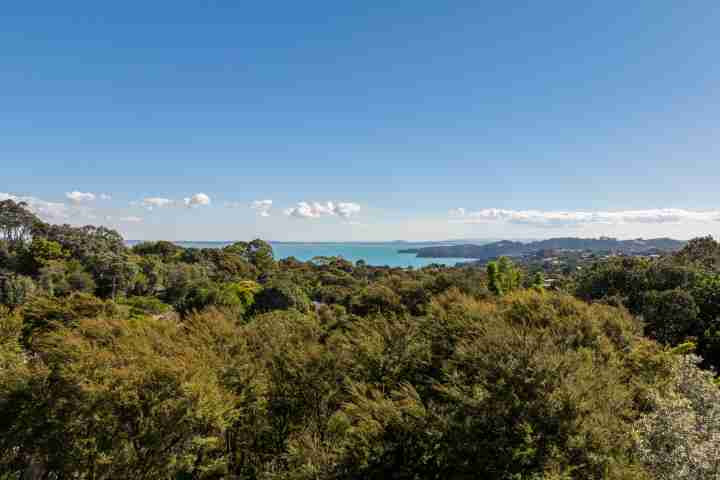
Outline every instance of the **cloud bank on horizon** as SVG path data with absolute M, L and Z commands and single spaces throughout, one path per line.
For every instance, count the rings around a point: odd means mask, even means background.
M 156 208 L 163 208 L 174 204 L 173 200 L 167 198 L 157 197 L 148 197 L 138 201 L 131 202 L 131 206 L 138 206 L 146 209 L 150 211 Z
M 661 224 L 691 222 L 720 222 L 720 210 L 714 210 L 698 211 L 674 208 L 635 210 L 607 211 L 554 211 L 532 210 L 516 210 L 491 208 L 474 211 L 469 211 L 464 208 L 456 208 L 449 212 L 450 218 L 455 221 L 466 223 L 506 222 L 513 224 L 540 227 L 565 227 L 591 225 L 652 224 Z
M 66 192 L 65 197 L 72 203 L 76 205 L 83 203 L 92 202 L 97 199 L 102 200 L 110 200 L 112 199 L 111 195 L 104 193 L 100 193 L 98 194 L 90 192 L 71 191 L 73 192 Z
M 352 202 L 342 202 L 336 203 L 329 201 L 325 203 L 300 201 L 295 207 L 291 207 L 284 210 L 285 215 L 290 217 L 302 219 L 311 219 L 329 216 L 338 216 L 346 220 L 359 213 L 361 209 L 360 205 Z
M 196 193 L 189 197 L 186 197 L 181 200 L 177 200 L 161 197 L 146 197 L 139 201 L 135 201 L 131 202 L 131 206 L 144 208 L 150 211 L 161 208 L 177 206 L 184 206 L 190 208 L 194 208 L 202 206 L 207 206 L 212 203 L 211 199 L 206 193 Z
M 64 221 L 74 217 L 92 220 L 98 218 L 93 209 L 86 205 L 97 200 L 110 200 L 113 196 L 103 193 L 99 194 L 75 191 L 65 193 L 65 198 L 69 203 L 45 201 L 39 198 L 27 195 L 17 195 L 9 193 L 0 193 L 0 201 L 9 199 L 27 204 L 30 209 L 44 220 L 52 222 Z M 360 212 L 361 208 L 359 204 L 352 202 L 338 202 L 328 201 L 324 203 L 301 201 L 293 207 L 286 208 L 283 212 L 286 216 L 301 219 L 312 219 L 324 217 L 339 217 L 345 220 L 349 220 Z M 130 202 L 130 207 L 141 208 L 150 211 L 167 208 L 183 206 L 189 208 L 209 206 L 213 203 L 210 196 L 204 193 L 197 193 L 179 200 L 158 196 L 146 197 L 140 200 Z M 232 201 L 225 202 L 225 206 L 229 208 L 238 208 L 247 206 L 261 217 L 269 217 L 274 201 L 270 199 L 252 201 L 248 204 L 242 202 Z M 133 215 L 128 215 L 117 217 L 110 215 L 105 215 L 101 217 L 108 221 L 119 221 L 127 223 L 142 223 L 144 218 Z
M 133 216 L 114 217 L 110 215 L 107 215 L 104 217 L 106 221 L 110 221 L 111 222 L 116 221 L 124 223 L 141 223 L 145 220 L 141 217 Z
M 382 239 L 435 240 L 443 238 L 477 238 L 479 228 L 484 236 L 518 238 L 552 229 L 562 229 L 575 235 L 615 234 L 636 236 L 662 234 L 678 237 L 711 233 L 720 222 L 720 209 L 697 210 L 678 208 L 611 210 L 571 210 L 509 209 L 489 208 L 473 210 L 464 208 L 452 209 L 447 216 L 392 216 L 392 211 L 372 210 L 372 215 L 365 214 L 360 204 L 348 201 L 302 201 L 288 205 L 278 205 L 271 199 L 220 202 L 219 206 L 240 209 L 239 215 L 229 222 L 226 216 L 213 208 L 216 204 L 209 194 L 198 193 L 184 197 L 149 196 L 133 202 L 109 201 L 112 195 L 75 190 L 66 192 L 58 199 L 48 200 L 29 194 L 0 193 L 0 201 L 10 199 L 24 203 L 42 219 L 51 223 L 104 224 L 136 236 L 164 237 L 176 235 L 179 239 L 199 234 L 209 239 L 225 237 L 225 231 L 233 231 L 270 238 L 278 237 L 312 239 L 336 238 L 337 232 L 347 239 Z M 176 215 L 199 208 L 208 209 L 206 214 L 177 221 Z M 259 217 L 274 217 L 257 224 L 247 223 L 253 214 Z M 152 221 L 137 214 L 137 208 L 152 213 Z M 363 230 L 338 230 L 362 224 Z M 289 225 L 288 220 L 306 220 Z M 204 222 L 204 227 L 199 230 L 197 222 Z

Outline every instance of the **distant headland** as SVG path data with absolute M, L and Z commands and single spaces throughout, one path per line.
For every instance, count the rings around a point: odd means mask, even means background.
M 439 245 L 399 250 L 399 253 L 414 254 L 421 258 L 458 258 L 484 260 L 490 260 L 501 256 L 516 257 L 533 254 L 545 250 L 565 250 L 599 252 L 608 252 L 629 255 L 648 255 L 665 253 L 678 250 L 684 246 L 686 242 L 669 238 L 621 240 L 609 237 L 589 238 L 562 237 L 536 241 L 524 242 L 505 240 L 479 245 L 470 243 L 449 245 Z

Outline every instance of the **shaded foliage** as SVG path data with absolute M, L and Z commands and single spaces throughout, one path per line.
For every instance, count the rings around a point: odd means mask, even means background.
M 294 309 L 302 312 L 306 312 L 310 310 L 311 304 L 310 300 L 304 291 L 296 283 L 283 279 L 273 280 L 264 285 L 261 291 L 255 297 L 255 309 L 259 312 L 267 312 L 275 310 L 283 310 Z

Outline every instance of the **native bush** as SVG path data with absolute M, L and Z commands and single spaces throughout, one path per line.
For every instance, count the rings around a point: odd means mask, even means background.
M 713 374 L 698 367 L 701 359 L 694 355 L 685 355 L 678 358 L 674 368 L 671 383 L 666 389 L 656 391 L 653 396 L 654 404 L 652 411 L 642 416 L 634 426 L 637 437 L 637 454 L 655 480 L 707 480 L 720 478 L 720 390 L 715 383 Z

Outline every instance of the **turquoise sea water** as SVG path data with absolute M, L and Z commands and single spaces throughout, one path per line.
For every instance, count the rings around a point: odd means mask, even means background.
M 358 260 L 364 260 L 368 265 L 379 266 L 404 267 L 422 267 L 433 263 L 448 265 L 454 265 L 468 260 L 457 258 L 418 258 L 413 254 L 400 254 L 397 250 L 428 246 L 428 244 L 396 243 L 297 243 L 271 242 L 277 260 L 293 256 L 302 261 L 306 261 L 318 256 L 339 256 L 354 263 Z M 233 242 L 175 242 L 184 247 L 207 248 L 221 248 Z M 137 242 L 128 242 L 132 244 Z
M 398 253 L 399 249 L 416 248 L 411 244 L 367 244 L 345 243 L 320 244 L 272 243 L 276 258 L 284 258 L 292 256 L 304 261 L 317 256 L 340 256 L 349 261 L 354 262 L 358 260 L 364 260 L 368 265 L 379 266 L 404 267 L 420 267 L 435 263 L 437 264 L 454 265 L 466 260 L 455 258 L 450 259 L 436 258 L 419 258 L 414 254 L 404 254 Z

